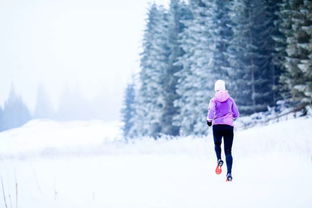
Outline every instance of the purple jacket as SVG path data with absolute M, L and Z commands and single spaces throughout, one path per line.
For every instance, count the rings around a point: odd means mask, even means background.
M 208 111 L 207 120 L 213 122 L 213 125 L 222 124 L 233 126 L 233 119 L 235 119 L 239 117 L 239 112 L 235 102 L 233 98 L 231 98 L 228 92 L 229 91 L 217 91 L 215 95 L 210 101 Z

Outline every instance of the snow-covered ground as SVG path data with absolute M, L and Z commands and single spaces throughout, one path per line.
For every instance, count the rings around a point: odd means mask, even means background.
M 211 133 L 205 138 L 188 138 L 154 140 L 146 138 L 128 142 L 121 140 L 120 133 L 114 124 L 108 125 L 100 121 L 88 122 L 74 122 L 32 121 L 20 128 L 0 133 L 0 173 L 2 184 L 0 190 L 0 207 L 37 208 L 83 208 L 87 207 L 94 208 L 178 208 L 267 207 L 312 207 L 312 118 L 299 118 L 265 126 L 260 126 L 242 131 L 236 131 L 233 149 L 234 162 L 233 167 L 233 182 L 229 183 L 225 182 L 225 174 L 215 175 L 214 171 L 216 163 Z

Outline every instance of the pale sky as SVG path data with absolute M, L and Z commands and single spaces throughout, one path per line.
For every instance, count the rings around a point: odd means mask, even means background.
M 123 92 L 133 73 L 139 70 L 139 55 L 148 5 L 153 2 L 167 6 L 170 0 L 24 0 L 0 0 L 0 106 L 7 98 L 11 84 L 13 83 L 17 92 L 21 95 L 28 106 L 33 109 L 36 99 L 37 87 L 40 83 L 45 87 L 54 105 L 57 105 L 60 94 L 65 86 L 78 87 L 86 97 L 91 98 L 101 93 L 102 97 L 107 97 L 107 102 L 111 104 L 111 109 L 105 109 L 113 121 L 118 119 L 123 97 Z

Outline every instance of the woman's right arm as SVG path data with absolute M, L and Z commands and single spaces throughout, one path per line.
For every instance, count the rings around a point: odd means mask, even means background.
M 233 99 L 233 104 L 232 108 L 233 118 L 235 119 L 239 117 L 240 116 L 239 111 L 235 102 L 233 98 L 232 101 Z

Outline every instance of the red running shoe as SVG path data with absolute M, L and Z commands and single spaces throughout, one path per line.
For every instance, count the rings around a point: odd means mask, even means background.
M 219 158 L 216 169 L 215 171 L 217 175 L 218 173 L 218 175 L 222 173 L 222 169 L 223 161 L 220 159 Z

